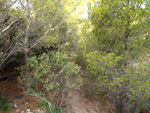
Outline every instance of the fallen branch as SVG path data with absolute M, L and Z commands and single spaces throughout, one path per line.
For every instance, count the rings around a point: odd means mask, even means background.
M 48 103 L 50 111 L 52 113 L 51 107 L 51 103 L 44 98 L 38 95 L 34 94 L 29 94 L 32 96 L 38 97 L 47 103 Z

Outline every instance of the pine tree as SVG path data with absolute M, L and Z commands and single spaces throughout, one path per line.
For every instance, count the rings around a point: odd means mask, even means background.
M 96 42 L 97 51 L 87 54 L 88 69 L 95 75 L 96 79 L 96 85 L 97 85 L 110 94 L 113 95 L 113 99 L 117 98 L 116 103 L 120 103 L 120 112 L 123 113 L 133 112 L 132 109 L 136 109 L 133 111 L 136 112 L 141 109 L 145 109 L 149 110 L 149 103 L 146 99 L 150 99 L 150 91 L 148 87 L 146 87 L 150 85 L 148 79 L 149 70 L 148 64 L 143 62 L 146 54 L 147 56 L 149 49 L 149 32 L 150 34 L 149 28 L 149 24 L 150 20 L 149 19 L 150 11 L 148 7 L 148 1 L 140 0 L 102 0 L 96 2 L 89 10 L 89 15 L 91 22 L 93 26 L 92 34 L 93 38 L 92 38 L 94 43 Z M 142 95 L 141 97 L 138 95 Z

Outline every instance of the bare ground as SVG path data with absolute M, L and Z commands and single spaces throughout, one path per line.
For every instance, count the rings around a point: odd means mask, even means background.
M 28 95 L 25 94 L 23 90 L 19 85 L 16 79 L 14 80 L 9 80 L 0 86 L 0 98 L 2 95 L 6 95 L 5 96 L 8 100 L 12 101 L 11 104 L 11 108 L 9 111 L 9 113 L 17 113 L 15 112 L 21 113 L 21 111 L 25 111 L 28 107 L 32 112 L 39 113 L 36 111 L 44 111 L 44 109 L 41 109 L 37 108 L 37 103 L 38 99 L 35 97 Z M 107 113 L 107 110 L 109 106 L 111 106 L 107 100 L 104 100 L 104 98 L 100 98 L 100 97 L 93 96 L 89 98 L 86 98 L 84 94 L 83 90 L 70 90 L 69 97 L 67 101 L 67 105 L 64 109 L 65 113 Z M 23 97 L 19 99 L 20 98 L 17 98 L 18 95 L 22 95 Z M 15 109 L 14 106 L 16 103 L 17 107 Z M 2 111 L 0 111 L 0 113 L 2 113 Z

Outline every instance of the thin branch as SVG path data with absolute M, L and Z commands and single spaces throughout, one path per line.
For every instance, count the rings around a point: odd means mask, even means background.
M 47 103 L 48 103 L 50 111 L 52 112 L 51 107 L 51 103 L 44 98 L 38 95 L 34 94 L 29 94 L 32 96 L 38 97 Z
M 43 39 L 48 33 L 48 32 L 53 30 L 57 28 L 59 27 L 57 26 L 59 26 L 65 21 L 61 21 L 61 23 L 60 23 L 56 26 L 52 28 L 51 29 L 51 24 L 50 27 L 45 33 L 38 41 L 37 39 L 37 42 L 32 45 L 29 49 L 29 50 L 36 46 L 42 39 L 43 41 Z
M 26 8 L 24 4 L 23 4 L 21 0 L 19 0 L 20 3 L 23 8 Z
M 9 24 L 6 28 L 1 31 L 0 35 L 6 31 L 16 22 L 22 18 L 17 18 L 19 19 L 15 20 Z
M 118 72 L 114 66 L 112 65 L 113 68 L 118 76 L 120 76 L 119 72 Z

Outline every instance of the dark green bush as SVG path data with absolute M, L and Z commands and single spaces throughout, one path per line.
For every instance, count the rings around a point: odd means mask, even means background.
M 1 111 L 5 112 L 3 113 L 8 113 L 8 112 L 10 108 L 10 102 L 9 104 L 3 95 L 0 99 L 0 107 Z

